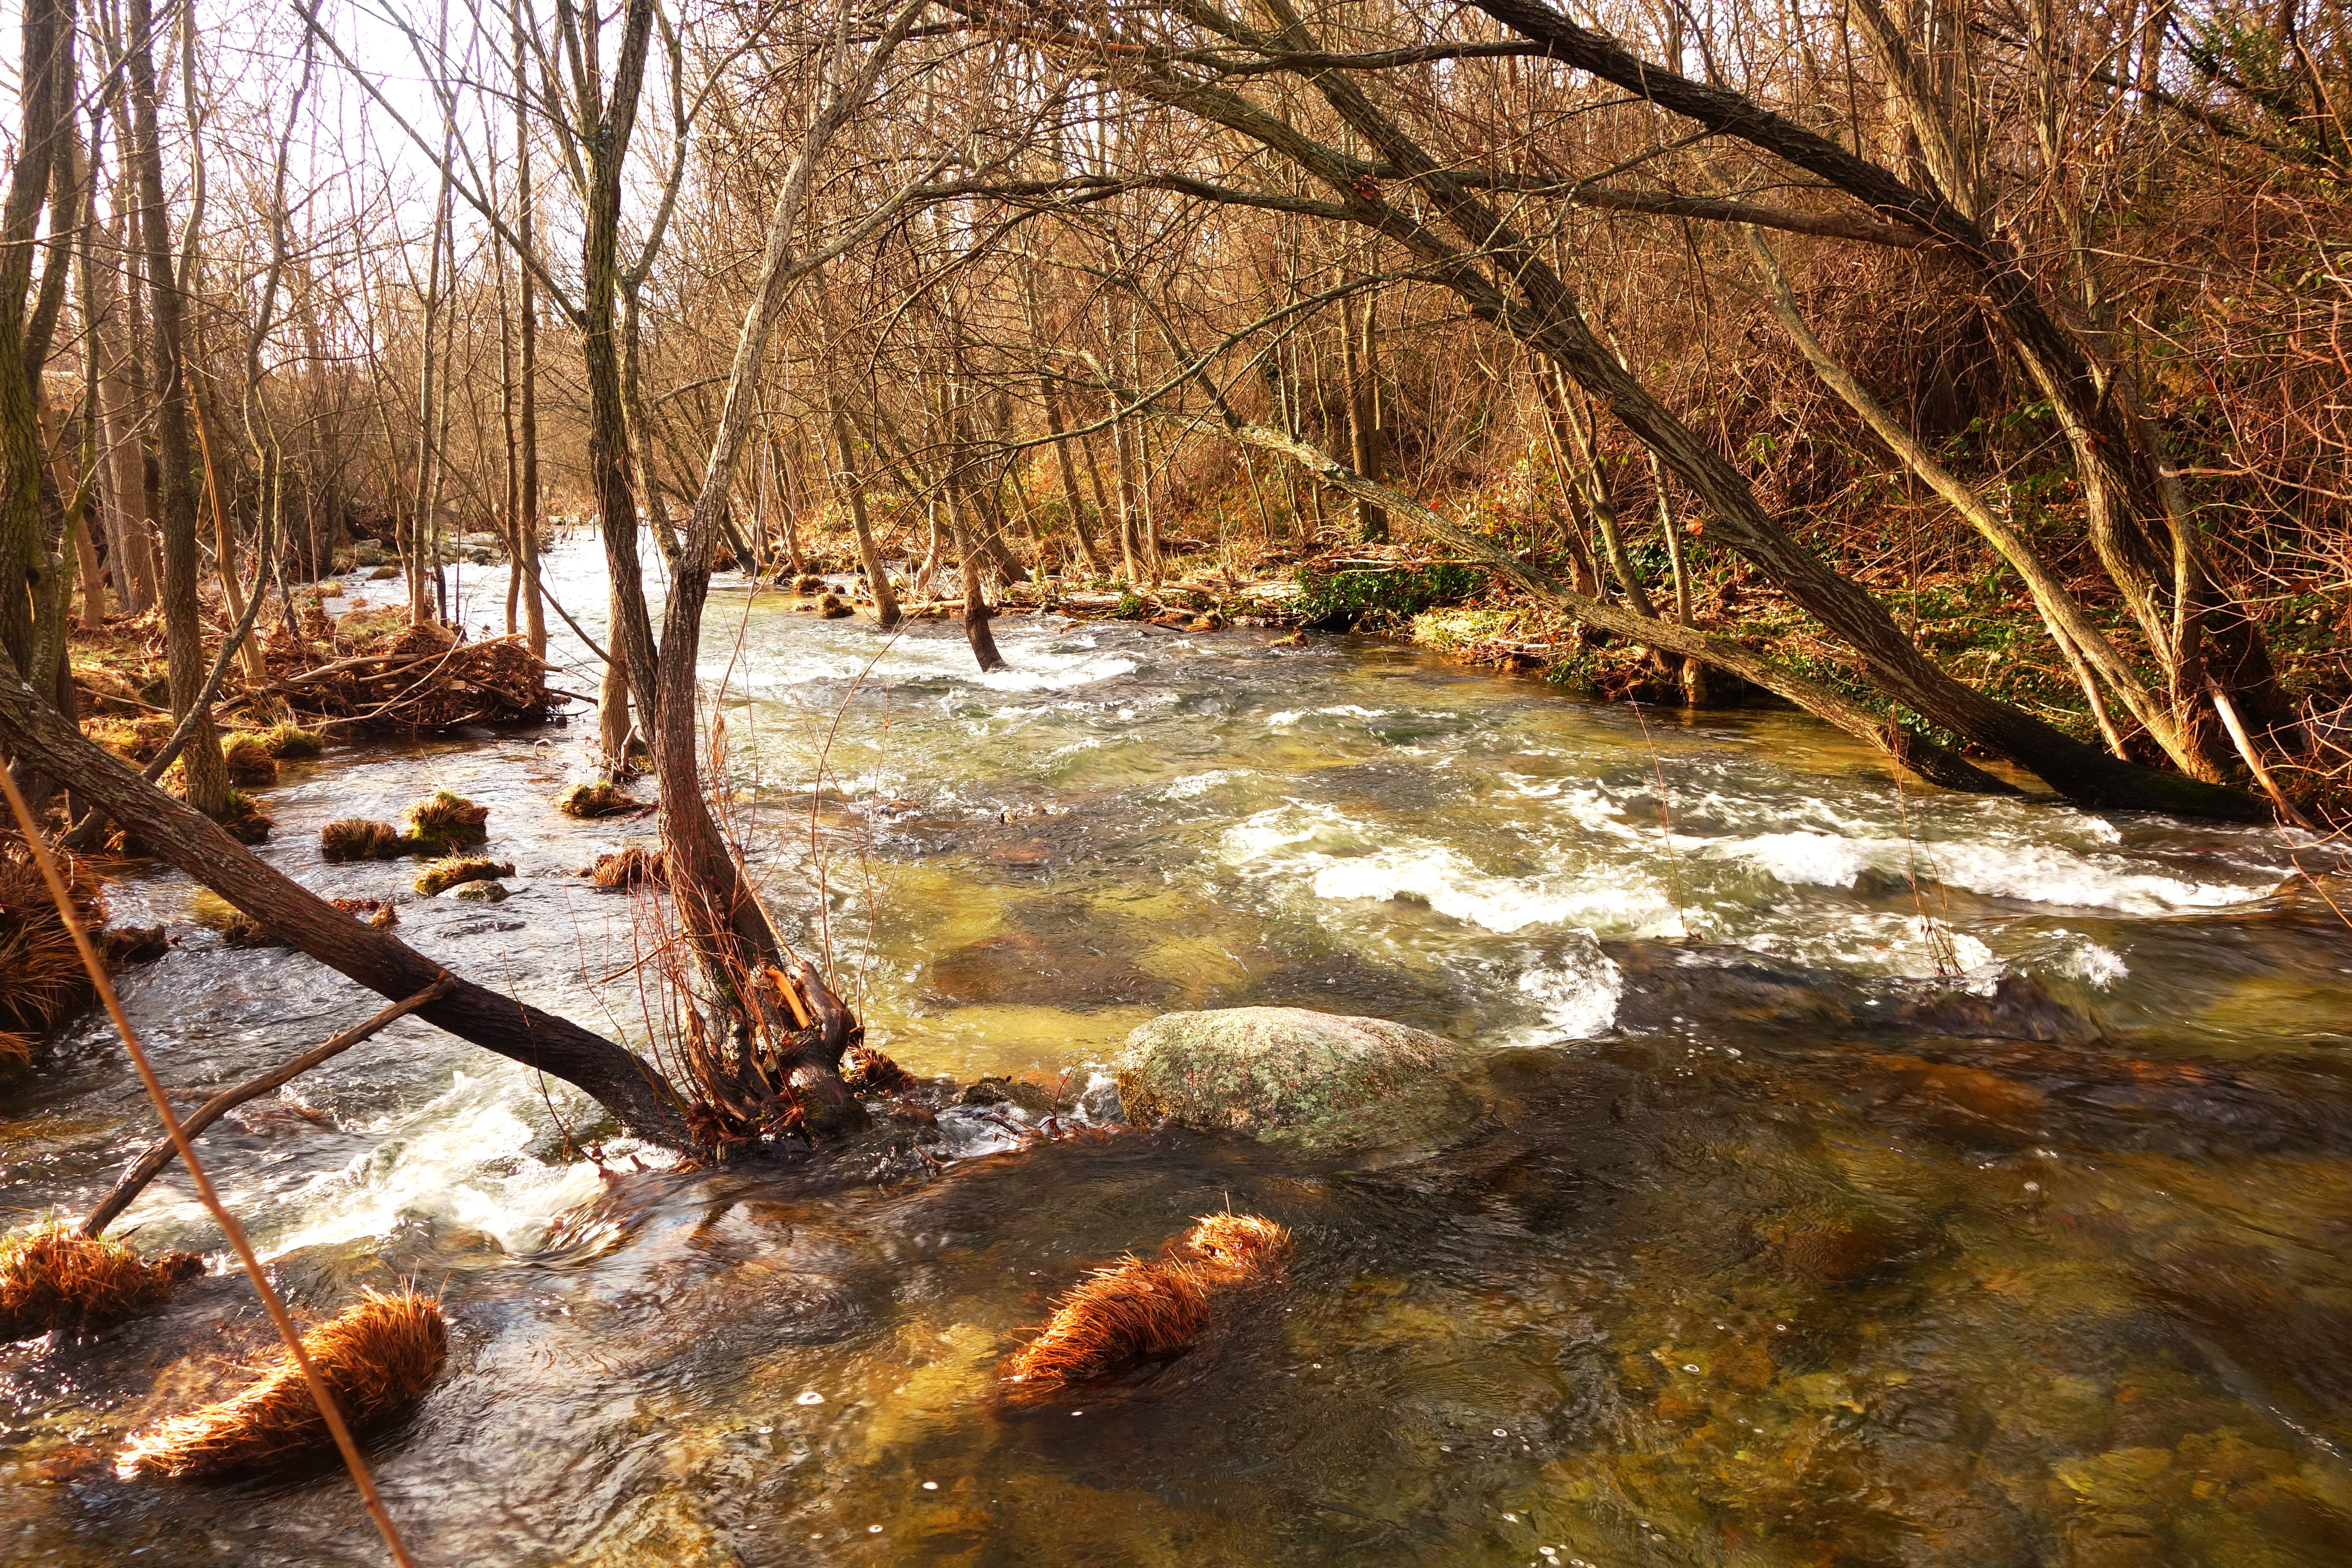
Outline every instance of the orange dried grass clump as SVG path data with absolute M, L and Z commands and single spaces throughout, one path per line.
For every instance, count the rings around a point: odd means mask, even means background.
M 662 851 L 632 845 L 616 853 L 599 854 L 589 872 L 596 887 L 628 888 L 648 883 L 658 884 L 664 879 L 664 862 Z
M 388 900 L 370 899 L 335 899 L 331 900 L 333 907 L 352 915 L 362 923 L 380 930 L 389 928 L 397 922 L 396 908 Z
M 463 848 L 487 842 L 486 822 L 490 809 L 445 788 L 410 804 L 405 812 L 412 840 L 438 847 L 446 855 Z
M 80 1010 L 91 996 L 88 976 L 71 936 L 20 832 L 11 828 L 0 832 L 0 1068 L 23 1065 L 48 1030 Z M 58 863 L 77 913 L 87 928 L 96 928 L 104 917 L 96 877 L 78 856 L 57 855 Z
M 182 1281 L 204 1271 L 201 1256 L 170 1252 L 150 1263 L 123 1244 L 93 1239 L 62 1222 L 0 1240 L 0 1342 L 33 1338 L 54 1330 L 88 1331 L 159 1306 Z
M 233 784 L 243 786 L 267 785 L 276 783 L 278 776 L 277 762 L 264 739 L 251 732 L 239 732 L 230 737 L 222 747 L 228 777 Z
M 332 1441 L 299 1366 L 282 1351 L 253 1383 L 228 1399 L 168 1418 L 130 1440 L 117 1458 L 116 1472 L 125 1479 L 142 1474 L 180 1478 L 209 1478 L 255 1471 L 321 1448 Z M 447 1327 L 436 1300 L 410 1291 L 386 1297 L 371 1290 L 366 1300 L 303 1335 L 303 1350 L 330 1388 L 344 1419 L 356 1431 L 394 1421 L 415 1408 L 446 1358 Z
M 389 823 L 360 818 L 332 820 L 320 828 L 320 852 L 327 861 L 338 863 L 364 859 L 393 859 L 419 847 Z
M 1293 1246 L 1287 1227 L 1259 1216 L 1221 1214 L 1202 1217 L 1157 1259 L 1129 1258 L 1097 1270 L 1064 1296 L 1045 1327 L 1013 1356 L 1009 1375 L 1013 1381 L 1049 1387 L 1097 1378 L 1144 1359 L 1172 1354 L 1191 1346 L 1208 1326 L 1215 1298 L 1223 1291 L 1280 1278 Z

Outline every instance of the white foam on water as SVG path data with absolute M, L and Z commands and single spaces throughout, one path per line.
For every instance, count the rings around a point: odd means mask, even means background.
M 2101 989 L 2111 989 L 2116 983 L 2128 975 L 2129 968 L 2122 957 L 2112 950 L 2097 942 L 2086 940 L 2068 954 L 2060 965 L 2064 971 Z
M 395 1123 L 385 1140 L 341 1171 L 319 1176 L 289 1201 L 308 1209 L 299 1225 L 274 1240 L 263 1257 L 275 1258 L 306 1247 L 388 1235 L 407 1216 L 425 1215 L 484 1232 L 510 1254 L 540 1246 L 555 1216 L 596 1194 L 600 1181 L 592 1164 L 549 1165 L 525 1152 L 542 1136 L 506 1101 L 518 1086 L 458 1071 L 448 1091 Z
M 1254 776 L 1248 770 L 1219 769 L 1177 780 L 1159 791 L 1161 799 L 1171 800 L 1198 798 L 1225 782 Z
M 1925 862 L 1940 881 L 1988 895 L 2056 905 L 2106 909 L 2131 914 L 2156 914 L 2186 908 L 2209 908 L 2242 901 L 2265 889 L 2268 885 L 2195 880 L 2136 869 L 2121 856 L 2079 853 L 2042 844 L 1961 840 L 1925 846 Z
M 869 630 L 824 636 L 822 627 L 810 627 L 820 635 L 767 640 L 747 652 L 735 675 L 735 685 L 758 696 L 773 696 L 802 684 L 863 678 L 870 684 L 946 681 L 1006 694 L 1066 690 L 1133 672 L 1140 667 L 1136 657 L 1100 649 L 1092 637 L 1071 637 L 1049 631 L 1002 635 L 997 645 L 1009 668 L 981 673 L 967 645 L 959 638 L 906 636 L 885 644 Z M 723 665 L 705 670 L 714 680 L 723 671 Z
M 2232 882 L 2186 879 L 2137 868 L 2124 856 L 2004 839 L 1971 838 L 1913 841 L 1898 837 L 1843 837 L 1814 832 L 1784 832 L 1706 842 L 1701 851 L 1709 858 L 1744 860 L 1790 886 L 1851 887 L 1866 868 L 1917 874 L 1949 886 L 1993 897 L 2065 907 L 2106 909 L 2127 914 L 2150 914 L 2231 904 L 2256 895 L 2268 881 Z
M 1598 947 L 1589 933 L 1581 933 L 1584 941 L 1572 946 L 1568 963 L 1523 971 L 1516 984 L 1542 1013 L 1542 1023 L 1504 1043 L 1531 1045 L 1596 1037 L 1611 1028 L 1622 994 L 1622 972 Z
M 1717 847 L 1717 854 L 1727 848 L 1741 858 L 1753 862 L 1784 884 L 1850 887 L 1870 862 L 1867 849 L 1854 841 L 1815 833 L 1794 832 L 1764 835 L 1732 846 Z
M 1487 873 L 1450 847 L 1414 837 L 1367 846 L 1375 833 L 1329 807 L 1294 801 L 1256 814 L 1223 835 L 1225 858 L 1244 877 L 1302 883 L 1324 904 L 1416 898 L 1438 912 L 1499 934 L 1546 927 L 1638 930 L 1673 917 L 1671 907 L 1651 879 L 1607 864 L 1580 871 L 1515 877 Z
M 1370 709 L 1351 704 L 1326 707 L 1309 710 L 1283 710 L 1269 716 L 1267 722 L 1270 727 L 1286 727 L 1307 718 L 1319 716 L 1349 717 L 1368 720 L 1388 716 L 1389 710 Z

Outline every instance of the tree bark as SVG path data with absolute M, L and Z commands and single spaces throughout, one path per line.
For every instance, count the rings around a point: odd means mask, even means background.
M 163 596 L 168 676 L 175 717 L 185 719 L 194 707 L 205 673 L 197 590 L 196 500 L 190 482 L 193 462 L 180 293 L 173 260 L 160 149 L 151 0 L 129 0 L 129 64 L 133 134 L 131 154 L 139 171 L 139 216 L 157 374 L 155 413 L 162 468 Z M 209 715 L 201 713 L 181 758 L 188 803 L 210 816 L 220 816 L 228 807 L 229 787 L 216 733 Z
M 148 784 L 16 683 L 0 679 L 0 735 L 14 756 L 29 759 L 46 773 L 72 777 L 95 805 L 168 861 L 307 955 L 389 999 L 404 999 L 434 984 L 446 970 L 388 933 L 363 924 L 261 861 L 201 813 Z M 682 1116 L 656 1070 L 625 1049 L 572 1023 L 460 979 L 447 996 L 418 1010 L 420 1017 L 462 1038 L 577 1086 L 612 1111 L 630 1134 L 673 1149 L 687 1147 Z

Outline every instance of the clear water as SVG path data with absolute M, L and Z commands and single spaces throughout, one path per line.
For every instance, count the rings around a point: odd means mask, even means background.
M 772 1169 L 600 1177 L 565 1152 L 594 1108 L 484 1054 L 405 1022 L 206 1137 L 206 1160 L 299 1305 L 331 1312 L 362 1284 L 411 1278 L 444 1293 L 455 1331 L 450 1367 L 417 1419 L 374 1444 L 376 1475 L 420 1562 L 530 1564 L 848 1563 L 2337 1563 L 2352 1555 L 2352 1079 L 2346 1074 L 2352 935 L 2323 904 L 2257 903 L 2303 856 L 2279 835 L 1898 791 L 1844 739 L 1788 714 L 1637 715 L 1448 667 L 1390 644 L 1004 619 L 1007 673 L 978 678 L 955 627 L 824 623 L 736 585 L 714 597 L 706 673 L 725 727 L 730 809 L 775 901 L 856 986 L 871 1032 L 919 1073 L 1027 1075 L 1074 1098 L 1135 1024 L 1165 1009 L 1268 1003 L 1378 1015 L 1512 1050 L 1491 1077 L 1496 1111 L 1436 1154 L 1309 1157 L 1259 1144 L 1150 1130 L 1029 1148 L 967 1125 L 939 1174 L 878 1186 Z M 646 826 L 571 822 L 548 803 L 583 766 L 587 725 L 338 753 L 285 771 L 271 858 L 332 896 L 401 896 L 401 933 L 473 976 L 633 1039 L 645 1036 L 640 909 L 570 874 Z M 368 1563 L 383 1552 L 338 1473 L 204 1489 L 116 1482 L 102 1454 L 124 1431 L 218 1388 L 225 1362 L 268 1337 L 233 1273 L 98 1341 L 0 1351 L 0 1553 L 23 1563 Z M 1292 1279 L 1164 1368 L 1042 1405 L 1004 1399 L 998 1363 L 1079 1273 L 1227 1204 L 1283 1218 L 1300 1238 Z M 212 901 L 161 871 L 115 889 L 123 916 L 172 921 L 183 942 L 124 991 L 168 1081 L 200 1093 L 294 1053 L 376 1005 L 298 955 L 222 947 Z M 120 1047 L 93 1020 L 39 1077 L 0 1091 L 0 1205 L 86 1209 L 150 1124 Z M 515 896 L 492 907 L 413 897 L 401 867 L 321 865 L 315 828 L 446 784 L 485 802 Z M 2001 976 L 2028 976 L 2096 1024 L 2097 1038 L 2059 1044 L 2005 1014 L 1975 1023 L 1905 1013 L 1937 992 L 1985 999 Z M 142 1246 L 219 1244 L 175 1177 L 127 1216 Z M 557 594 L 601 637 L 593 542 L 558 556 Z

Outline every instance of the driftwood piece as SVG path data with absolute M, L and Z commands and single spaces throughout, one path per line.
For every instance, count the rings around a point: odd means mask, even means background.
M 284 1084 L 368 1038 L 403 1016 L 449 994 L 457 985 L 453 977 L 444 974 L 425 989 L 383 1009 L 362 1023 L 267 1072 L 218 1093 L 182 1122 L 184 1133 L 192 1141 L 227 1111 Z M 174 1145 L 167 1136 L 155 1141 L 135 1159 L 79 1228 L 84 1235 L 95 1239 L 173 1158 Z

